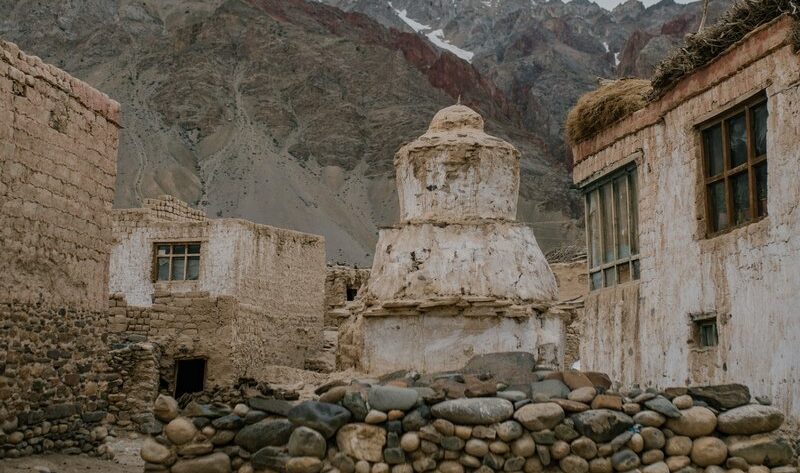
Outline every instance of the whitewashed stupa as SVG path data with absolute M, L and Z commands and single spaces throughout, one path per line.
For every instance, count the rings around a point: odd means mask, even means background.
M 437 112 L 426 133 L 400 149 L 394 159 L 400 204 L 400 221 L 394 227 L 381 229 L 368 285 L 360 293 L 355 345 L 360 368 L 373 373 L 412 368 L 428 372 L 460 368 L 472 355 L 504 351 L 525 351 L 537 354 L 537 345 L 560 335 L 561 321 L 544 315 L 557 296 L 556 281 L 529 225 L 516 222 L 520 169 L 520 154 L 511 144 L 485 133 L 482 116 L 466 106 L 454 105 Z

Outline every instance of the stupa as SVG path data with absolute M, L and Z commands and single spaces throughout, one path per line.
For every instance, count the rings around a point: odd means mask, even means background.
M 548 316 L 547 311 L 557 297 L 556 281 L 529 225 L 516 221 L 520 170 L 520 154 L 511 144 L 485 133 L 482 116 L 461 104 L 445 108 L 435 115 L 426 133 L 399 149 L 394 160 L 400 207 L 400 221 L 395 225 L 380 231 L 369 282 L 360 292 L 350 341 L 356 349 L 359 368 L 374 373 L 413 368 L 427 372 L 457 369 L 475 354 L 509 351 L 538 352 L 537 348 L 544 342 L 552 345 L 563 331 L 560 319 Z

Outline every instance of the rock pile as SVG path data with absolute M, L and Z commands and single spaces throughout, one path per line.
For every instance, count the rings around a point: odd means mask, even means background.
M 453 373 L 442 374 L 431 380 L 409 375 L 397 377 L 383 386 L 378 380 L 357 380 L 348 385 L 324 387 L 319 400 L 298 402 L 254 397 L 232 407 L 220 404 L 203 405 L 192 402 L 181 411 L 174 399 L 160 395 L 154 415 L 165 425 L 161 434 L 147 440 L 140 452 L 148 471 L 207 473 L 249 473 L 261 471 L 295 473 L 421 473 L 431 471 L 446 473 L 542 472 L 560 470 L 566 473 L 604 473 L 636 471 L 648 473 L 796 473 L 791 446 L 775 434 L 785 418 L 779 410 L 765 403 L 751 403 L 749 389 L 738 385 L 613 393 L 606 375 L 573 371 L 536 375 L 536 381 L 511 387 L 505 382 L 483 387 L 479 377 Z M 459 391 L 456 384 L 470 385 Z

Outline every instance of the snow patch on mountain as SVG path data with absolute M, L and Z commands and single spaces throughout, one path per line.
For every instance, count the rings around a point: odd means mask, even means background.
M 423 33 L 428 39 L 432 43 L 441 49 L 446 50 L 456 55 L 456 56 L 469 62 L 473 59 L 474 53 L 458 47 L 452 44 L 444 37 L 444 33 L 442 29 L 433 30 L 430 26 L 423 24 L 409 17 L 406 9 L 399 10 L 394 8 L 391 2 L 388 2 L 389 7 L 396 13 L 401 20 L 405 23 L 414 31 L 418 33 L 428 30 L 432 30 L 427 33 Z

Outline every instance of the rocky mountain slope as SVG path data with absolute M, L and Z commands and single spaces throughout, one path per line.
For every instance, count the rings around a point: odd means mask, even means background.
M 398 211 L 391 158 L 400 145 L 422 133 L 434 112 L 458 98 L 483 113 L 489 131 L 514 143 L 523 153 L 519 220 L 533 223 L 538 240 L 545 249 L 582 240 L 580 198 L 570 184 L 568 159 L 562 138 L 562 122 L 567 110 L 581 93 L 595 87 L 597 77 L 646 73 L 665 45 L 696 25 L 698 5 L 677 5 L 668 0 L 646 10 L 633 0 L 609 12 L 587 1 L 473 0 L 326 0 L 329 4 L 300 0 L 79 0 L 46 3 L 39 0 L 0 0 L 0 35 L 109 94 L 123 104 L 124 126 L 121 136 L 115 206 L 135 206 L 142 198 L 167 192 L 207 210 L 211 216 L 229 216 L 326 235 L 329 260 L 369 265 L 379 226 L 391 223 Z

